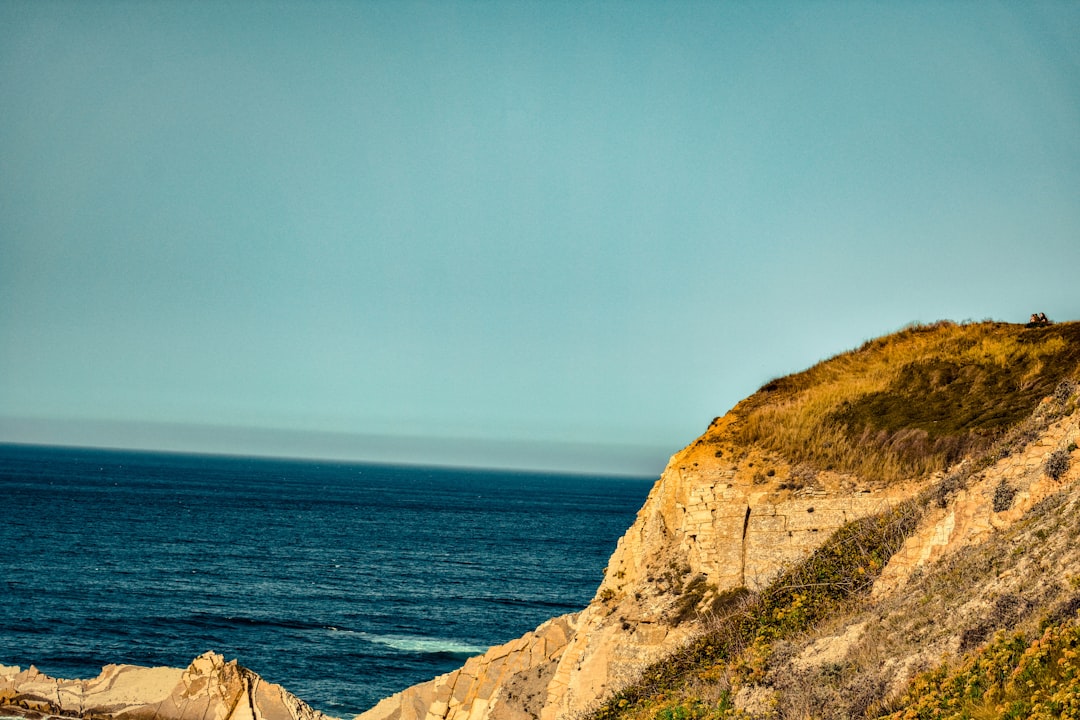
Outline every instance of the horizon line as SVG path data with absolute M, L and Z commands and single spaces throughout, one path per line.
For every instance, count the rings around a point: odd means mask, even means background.
M 0 444 L 231 457 L 396 465 L 418 467 L 489 470 L 625 477 L 658 477 L 672 454 L 679 449 L 629 443 L 379 434 L 154 421 L 24 418 L 0 417 Z

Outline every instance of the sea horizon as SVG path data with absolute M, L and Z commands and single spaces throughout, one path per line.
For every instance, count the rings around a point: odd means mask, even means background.
M 494 465 L 475 465 L 446 463 L 370 460 L 359 458 L 330 457 L 283 454 L 217 451 L 209 450 L 177 450 L 135 446 L 45 442 L 23 442 L 0 440 L 0 447 L 70 451 L 100 451 L 106 453 L 118 453 L 175 456 L 198 458 L 232 460 L 261 460 L 299 463 L 394 467 L 422 470 L 468 471 L 578 477 L 603 477 L 611 479 L 644 480 L 655 480 L 659 478 L 659 474 L 625 472 L 548 469 Z
M 652 479 L 495 469 L 430 467 L 1 443 L 0 477 L 9 513 L 0 528 L 0 544 L 13 549 L 0 562 L 0 661 L 67 679 L 96 677 L 105 663 L 182 667 L 209 649 L 237 661 L 327 714 L 348 718 L 393 693 L 460 666 L 467 657 L 520 636 L 549 618 L 582 609 L 591 600 L 616 540 L 628 529 L 652 484 Z
M 0 444 L 90 448 L 239 457 L 261 457 L 306 460 L 385 463 L 425 467 L 448 467 L 608 475 L 658 478 L 670 456 L 680 448 L 637 442 L 603 442 L 545 438 L 524 439 L 428 434 L 416 432 L 346 432 L 289 428 L 219 425 L 201 423 L 63 419 L 0 416 Z

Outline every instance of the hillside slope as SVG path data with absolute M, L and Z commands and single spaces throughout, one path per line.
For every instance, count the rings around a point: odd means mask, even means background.
M 930 591 L 923 603 L 934 607 L 953 633 L 878 657 L 887 671 L 849 661 L 844 647 L 883 647 L 870 620 L 858 614 L 888 611 L 896 624 L 920 615 L 902 603 L 919 583 L 930 583 L 960 549 L 996 543 L 1049 501 L 1068 504 L 1077 471 L 1072 461 L 1077 440 L 1076 382 L 1080 377 L 1080 322 L 1033 328 L 1001 323 L 939 324 L 906 329 L 769 384 L 712 423 L 702 437 L 673 457 L 611 559 L 593 602 L 582 612 L 554 619 L 526 636 L 468 661 L 463 668 L 393 696 L 359 717 L 363 720 L 459 720 L 594 717 L 719 716 L 736 711 L 766 717 L 848 716 L 884 709 L 920 668 L 979 647 L 997 625 L 984 623 L 964 634 L 964 618 L 1016 593 L 989 583 L 979 572 L 964 610 Z M 1000 625 L 1015 625 L 1047 610 L 1067 592 L 1044 579 L 1036 584 L 1049 589 L 1041 598 L 1001 601 Z M 1051 457 L 1067 468 L 1051 479 L 1045 470 Z M 808 695 L 822 700 L 801 710 L 791 698 Z M 800 644 L 831 627 L 839 632 L 817 638 L 813 652 Z M 855 693 L 848 685 L 871 684 Z

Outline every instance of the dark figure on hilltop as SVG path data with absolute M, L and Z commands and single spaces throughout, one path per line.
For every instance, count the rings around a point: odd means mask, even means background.
M 1050 325 L 1051 324 L 1044 312 L 1031 314 L 1027 327 L 1037 327 Z

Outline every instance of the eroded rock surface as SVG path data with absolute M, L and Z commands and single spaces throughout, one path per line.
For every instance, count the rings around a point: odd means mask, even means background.
M 718 419 L 703 438 L 673 457 L 628 531 L 619 541 L 594 600 L 582 612 L 553 620 L 519 639 L 471 659 L 461 669 L 391 696 L 356 720 L 554 720 L 578 714 L 636 676 L 644 666 L 674 650 L 699 631 L 708 605 L 724 591 L 739 587 L 760 588 L 786 566 L 807 556 L 844 523 L 879 511 L 910 496 L 917 487 L 862 488 L 853 478 L 828 473 L 794 480 L 794 469 L 758 453 L 738 453 L 711 440 L 724 437 L 732 416 Z
M 1022 452 L 1002 458 L 985 470 L 974 474 L 945 507 L 934 509 L 892 558 L 874 586 L 874 597 L 882 597 L 902 586 L 915 570 L 963 547 L 983 541 L 995 531 L 1003 529 L 1018 521 L 1036 504 L 1050 495 L 1058 492 L 1080 478 L 1080 466 L 1074 461 L 1069 471 L 1057 479 L 1050 478 L 1043 470 L 1051 453 L 1080 445 L 1080 420 L 1075 413 L 1056 422 L 1025 447 Z M 1005 498 L 997 498 L 1004 488 Z M 1074 449 L 1071 454 L 1080 456 Z
M 57 679 L 41 673 L 33 666 L 22 672 L 19 667 L 0 666 L 0 713 L 30 718 L 121 718 L 125 720 L 327 720 L 323 714 L 314 710 L 278 685 L 268 683 L 253 672 L 215 653 L 205 653 L 197 658 L 185 669 L 162 667 L 149 668 L 129 665 L 107 665 L 98 677 L 86 680 Z

